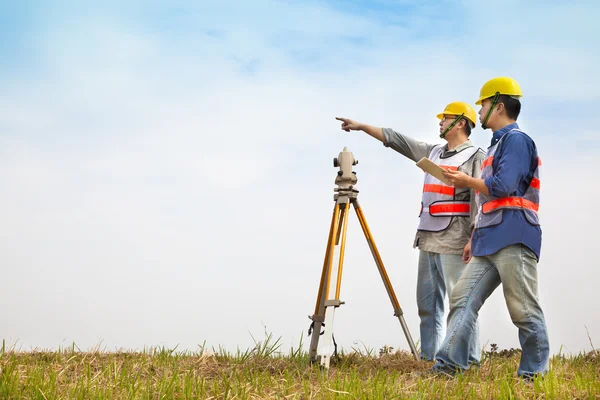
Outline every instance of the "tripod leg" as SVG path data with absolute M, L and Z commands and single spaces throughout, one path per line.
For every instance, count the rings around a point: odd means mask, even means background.
M 318 352 L 320 358 L 320 365 L 327 369 L 329 368 L 330 360 L 336 346 L 333 337 L 333 325 L 336 309 L 343 303 L 339 299 L 339 295 L 341 287 L 341 280 L 347 228 L 350 209 L 350 205 L 347 198 L 342 200 L 347 202 L 340 204 L 341 209 L 340 220 L 338 226 L 339 229 L 336 238 L 334 249 L 339 250 L 339 258 L 336 264 L 332 266 L 330 275 L 337 276 L 336 283 L 335 297 L 332 300 L 327 292 L 327 299 L 324 304 L 326 317 L 325 315 L 324 339 Z M 334 256 L 334 252 L 330 253 L 332 259 Z
M 325 318 L 325 302 L 328 292 L 329 281 L 331 273 L 331 266 L 333 257 L 334 237 L 338 230 L 339 225 L 338 221 L 340 214 L 340 205 L 336 202 L 334 209 L 330 227 L 329 235 L 324 260 L 321 277 L 314 314 L 311 318 L 313 322 L 312 325 L 312 332 L 311 341 L 309 349 L 310 362 L 316 361 L 318 343 L 323 322 Z
M 335 300 L 339 300 L 341 285 L 342 274 L 344 258 L 346 239 L 346 235 L 348 223 L 350 208 L 350 204 L 348 203 L 343 206 L 342 212 L 340 217 L 341 237 L 341 243 L 339 251 L 339 256 L 337 276 L 336 289 L 335 296 Z M 340 236 L 338 233 L 338 237 L 336 243 L 339 243 Z
M 373 255 L 385 287 L 394 308 L 394 315 L 398 317 L 399 320 L 411 350 L 416 360 L 420 358 L 407 325 L 403 317 L 403 313 L 392 286 L 373 238 L 367 223 L 363 212 L 359 204 L 357 199 L 353 199 L 352 202 L 369 246 Z

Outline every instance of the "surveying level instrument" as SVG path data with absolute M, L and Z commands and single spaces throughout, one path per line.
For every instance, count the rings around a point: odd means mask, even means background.
M 414 357 L 418 360 L 419 356 L 403 316 L 403 312 L 397 299 L 367 223 L 363 212 L 358 202 L 357 175 L 351 168 L 359 163 L 345 147 L 333 161 L 334 167 L 340 167 L 335 180 L 334 197 L 335 203 L 333 213 L 314 314 L 309 317 L 312 321 L 308 334 L 311 335 L 309 354 L 311 363 L 315 362 L 320 355 L 320 365 L 329 368 L 330 358 L 336 346 L 333 336 L 333 323 L 335 310 L 345 302 L 340 301 L 340 294 L 349 210 L 352 203 L 357 216 L 394 309 L 394 315 L 398 318 Z M 335 290 L 331 296 L 332 285 L 335 281 Z M 319 337 L 324 336 L 323 341 L 319 347 Z

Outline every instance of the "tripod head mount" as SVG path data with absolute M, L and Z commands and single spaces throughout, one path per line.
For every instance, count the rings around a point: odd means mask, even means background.
M 338 157 L 333 159 L 333 163 L 334 167 L 339 167 L 335 181 L 337 186 L 334 190 L 335 192 L 342 193 L 354 192 L 358 193 L 358 189 L 354 188 L 358 180 L 356 173 L 352 169 L 353 166 L 358 164 L 358 160 L 355 159 L 352 152 L 348 151 L 347 147 L 344 147 L 343 151 L 339 153 Z

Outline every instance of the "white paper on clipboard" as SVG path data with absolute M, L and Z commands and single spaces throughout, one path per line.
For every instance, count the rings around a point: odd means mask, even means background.
M 444 183 L 449 186 L 454 186 L 450 182 L 445 179 L 442 173 L 443 169 L 438 165 L 434 163 L 427 158 L 423 157 L 415 164 L 425 172 L 430 174 Z

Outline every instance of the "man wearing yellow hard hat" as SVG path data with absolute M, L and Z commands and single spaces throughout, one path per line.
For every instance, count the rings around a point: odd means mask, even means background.
M 520 113 L 522 92 L 517 82 L 509 77 L 497 77 L 483 84 L 476 104 L 481 105 L 479 114 L 483 129 L 493 130 L 492 140 L 483 163 L 480 178 L 469 176 L 460 172 L 448 171 L 443 174 L 458 188 L 469 188 L 477 190 L 478 213 L 470 245 L 472 258 L 450 297 L 450 312 L 446 337 L 439 350 L 433 370 L 444 372 L 468 369 L 471 343 L 476 333 L 474 328 L 479 310 L 490 295 L 501 284 L 511 319 L 518 328 L 522 353 L 517 375 L 529 380 L 538 375 L 544 375 L 548 370 L 549 344 L 545 319 L 538 296 L 537 266 L 541 249 L 541 230 L 538 214 L 540 190 L 540 179 L 539 172 L 541 165 L 535 142 L 520 129 L 516 121 Z
M 420 321 L 421 357 L 428 360 L 433 360 L 442 340 L 445 323 L 444 318 L 444 300 L 447 292 L 449 295 L 465 267 L 462 256 L 471 234 L 476 213 L 475 194 L 473 190 L 455 188 L 426 173 L 424 179 L 421 207 L 418 226 L 413 247 L 420 249 L 419 257 L 417 285 L 417 302 Z M 426 157 L 448 170 L 458 170 L 478 177 L 484 154 L 480 148 L 474 146 L 469 139 L 470 134 L 476 123 L 476 111 L 465 102 L 454 102 L 447 105 L 443 111 L 437 116 L 440 121 L 440 137 L 446 140 L 446 144 L 432 144 L 421 142 L 388 128 L 380 128 L 356 122 L 346 118 L 335 118 L 343 122 L 341 128 L 346 131 L 361 130 L 413 161 Z M 473 362 L 479 362 L 480 354 L 477 333 L 473 336 L 469 359 Z

